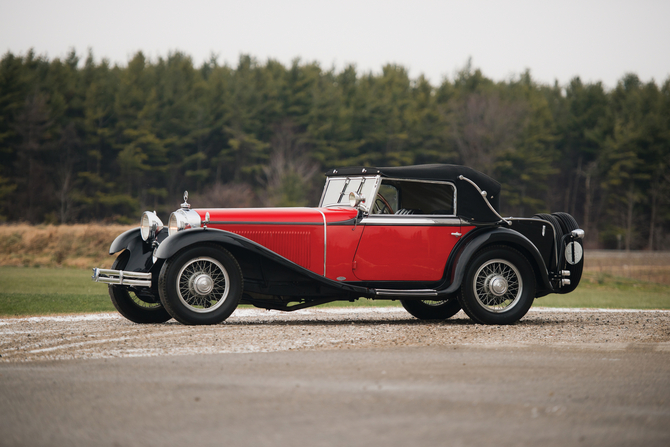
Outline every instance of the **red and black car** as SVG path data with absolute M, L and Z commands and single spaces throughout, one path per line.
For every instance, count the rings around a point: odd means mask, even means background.
M 420 165 L 416 166 L 379 168 L 363 167 L 336 169 L 326 172 L 326 183 L 318 208 L 190 209 L 186 193 L 181 208 L 171 214 L 166 229 L 154 212 L 144 212 L 140 227 L 121 234 L 110 246 L 110 254 L 119 253 L 111 269 L 94 269 L 94 280 L 109 284 L 110 299 L 121 314 L 136 323 L 159 323 L 173 318 L 185 324 L 215 324 L 227 319 L 239 304 L 250 304 L 261 308 L 291 311 L 334 301 L 353 301 L 361 298 L 399 300 L 408 312 L 419 319 L 447 319 L 463 309 L 474 322 L 486 324 L 511 324 L 525 316 L 535 298 L 552 293 L 569 293 L 579 284 L 583 266 L 582 232 L 573 217 L 565 213 L 543 214 L 530 218 L 504 218 L 499 214 L 500 184 L 484 174 L 460 165 Z

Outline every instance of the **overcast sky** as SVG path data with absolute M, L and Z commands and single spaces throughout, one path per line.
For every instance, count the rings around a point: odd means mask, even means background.
M 437 85 L 445 76 L 450 78 L 472 57 L 473 65 L 493 80 L 505 80 L 528 69 L 538 82 L 565 84 L 577 74 L 585 81 L 601 81 L 610 88 L 627 72 L 635 72 L 645 81 L 653 79 L 659 84 L 670 76 L 670 0 L 551 1 L 529 0 L 499 1 L 427 1 L 363 0 L 316 1 L 286 0 L 264 1 L 172 1 L 113 0 L 106 2 L 91 0 L 0 0 L 0 51 L 24 55 L 30 48 L 50 58 L 63 57 L 73 47 L 83 58 L 90 47 L 98 61 L 103 57 L 124 66 L 138 49 L 154 59 L 175 50 L 186 52 L 198 65 L 215 53 L 219 62 L 235 66 L 240 54 L 250 54 L 262 62 L 272 58 L 287 64 L 297 56 L 304 61 L 317 61 L 324 69 L 354 63 L 359 71 L 379 72 L 385 63 L 395 63 L 407 67 L 413 79 L 423 74 Z

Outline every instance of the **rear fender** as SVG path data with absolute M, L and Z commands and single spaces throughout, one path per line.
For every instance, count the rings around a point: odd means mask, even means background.
M 448 288 L 440 294 L 455 293 L 460 287 L 467 272 L 466 270 L 469 262 L 474 255 L 481 249 L 491 245 L 506 245 L 518 250 L 526 256 L 536 274 L 538 282 L 537 290 L 553 291 L 548 275 L 546 265 L 541 254 L 532 242 L 522 234 L 503 227 L 495 227 L 497 228 L 477 231 L 473 232 L 472 237 L 464 241 L 463 245 L 452 253 L 454 259 L 451 263 L 451 265 L 455 264 L 452 282 Z

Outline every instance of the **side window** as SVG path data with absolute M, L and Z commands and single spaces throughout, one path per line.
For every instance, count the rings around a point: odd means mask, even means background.
M 398 189 L 394 186 L 390 184 L 382 182 L 379 189 L 375 202 L 372 207 L 371 214 L 394 214 L 398 209 Z
M 445 183 L 419 182 L 396 180 L 387 181 L 387 185 L 395 187 L 396 193 L 396 204 L 393 208 L 394 214 L 403 215 L 447 215 L 451 216 L 455 215 L 455 193 L 453 185 Z M 382 188 L 386 185 L 383 183 Z

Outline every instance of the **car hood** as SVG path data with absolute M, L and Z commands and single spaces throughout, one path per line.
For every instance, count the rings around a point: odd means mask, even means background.
M 317 224 L 330 223 L 340 222 L 350 220 L 356 217 L 358 213 L 355 209 L 348 207 L 310 208 L 303 207 L 299 208 L 235 208 L 195 209 L 203 222 L 206 220 L 206 214 L 209 213 L 210 226 L 223 225 L 237 223 L 255 223 L 280 224 L 284 225 L 293 223 L 298 224 Z

